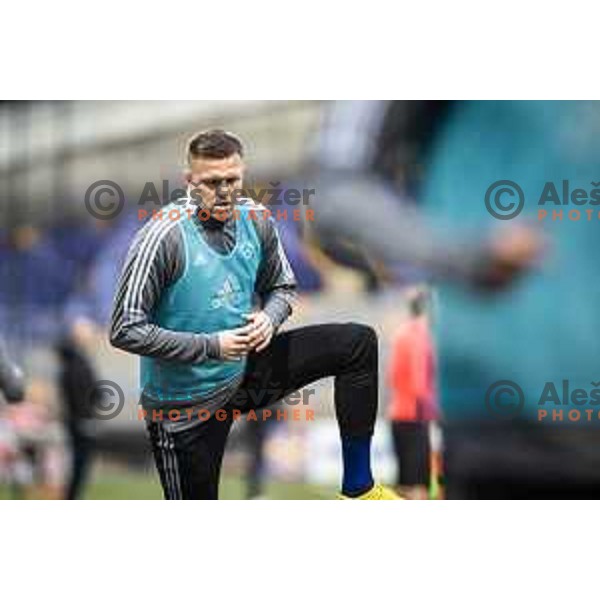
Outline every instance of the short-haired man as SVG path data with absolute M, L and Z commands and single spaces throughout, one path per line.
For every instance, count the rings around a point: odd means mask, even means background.
M 140 230 L 131 247 L 117 291 L 110 333 L 113 346 L 142 355 L 142 404 L 161 481 L 166 499 L 217 499 L 222 456 L 234 415 L 269 405 L 304 386 L 325 377 L 335 376 L 335 407 L 341 435 L 344 468 L 342 498 L 398 499 L 394 493 L 373 481 L 370 466 L 370 443 L 377 411 L 378 379 L 378 346 L 376 334 L 370 327 L 351 323 L 312 326 L 276 333 L 292 312 L 296 283 L 271 218 L 255 218 L 261 208 L 249 202 L 234 202 L 243 182 L 244 154 L 242 143 L 234 134 L 213 129 L 196 135 L 188 146 L 188 198 L 172 204 Z M 174 408 L 181 418 L 164 418 Z M 172 211 L 179 211 L 180 218 L 173 218 Z

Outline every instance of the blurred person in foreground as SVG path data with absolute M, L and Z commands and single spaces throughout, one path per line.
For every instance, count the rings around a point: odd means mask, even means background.
M 311 187 L 316 188 L 316 203 L 330 183 L 335 185 L 338 180 L 364 176 L 376 180 L 393 194 L 393 202 L 412 208 L 418 200 L 424 168 L 433 138 L 447 120 L 453 103 L 445 101 L 426 102 L 422 101 L 395 102 L 391 101 L 338 101 L 325 103 L 320 128 L 311 149 L 308 175 Z M 305 220 L 306 238 L 315 242 L 320 251 L 337 263 L 362 273 L 366 292 L 379 292 L 386 283 L 405 285 L 424 281 L 424 273 L 397 258 L 383 270 L 376 256 L 360 243 L 360 239 L 349 236 L 332 219 Z M 367 198 L 363 198 L 364 203 L 361 210 L 371 210 Z
M 398 472 L 397 485 L 399 493 L 408 499 L 427 499 L 432 473 L 431 464 L 430 423 L 438 418 L 437 412 L 435 350 L 429 325 L 428 308 L 428 293 L 426 289 L 414 288 L 408 292 L 409 316 L 393 335 L 391 353 L 388 367 L 388 384 L 391 394 L 391 400 L 388 413 Z
M 155 459 L 166 499 L 217 499 L 222 457 L 235 412 L 245 413 L 268 406 L 312 382 L 328 376 L 335 376 L 335 408 L 341 436 L 343 462 L 342 499 L 397 500 L 397 494 L 372 480 L 370 449 L 377 409 L 378 383 L 378 340 L 373 328 L 353 323 L 327 324 L 276 332 L 291 313 L 295 297 L 296 282 L 275 229 L 264 208 L 246 201 L 233 205 L 244 176 L 243 144 L 235 135 L 218 129 L 197 134 L 188 146 L 189 180 L 188 197 L 166 207 L 159 217 L 140 230 L 131 247 L 115 299 L 110 338 L 114 346 L 142 356 L 142 398 Z
M 336 228 L 390 264 L 402 258 L 427 269 L 440 283 L 439 352 L 448 491 L 449 498 L 600 498 L 600 429 L 593 393 L 598 380 L 597 371 L 600 284 L 596 262 L 600 247 L 596 202 L 592 193 L 598 182 L 598 156 L 600 149 L 600 104 L 596 102 L 504 102 L 458 102 L 430 147 L 420 201 L 425 209 L 418 216 L 399 204 L 392 185 L 368 168 L 362 169 L 353 164 L 327 174 L 315 205 L 315 219 Z M 519 204 L 520 189 L 525 200 L 521 214 L 511 219 L 511 213 Z M 567 412 L 575 406 L 580 414 L 571 421 Z M 571 209 L 580 209 L 580 219 L 568 217 Z

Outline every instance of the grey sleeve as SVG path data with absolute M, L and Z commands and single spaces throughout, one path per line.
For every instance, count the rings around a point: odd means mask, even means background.
M 444 232 L 434 231 L 414 209 L 408 206 L 377 178 L 353 174 L 348 172 L 324 180 L 320 186 L 321 192 L 314 202 L 314 225 L 320 237 L 334 231 L 343 234 L 387 264 L 393 265 L 398 260 L 406 261 L 425 270 L 435 279 L 472 281 L 478 277 L 480 265 L 485 258 L 484 245 L 474 240 L 465 240 L 450 236 Z
M 268 314 L 276 329 L 280 327 L 291 314 L 297 298 L 297 282 L 286 255 L 272 218 L 260 219 L 254 222 L 262 245 L 263 254 L 257 277 L 255 290 L 261 299 L 264 311 Z
M 182 275 L 185 265 L 184 241 L 177 221 L 151 221 L 139 231 L 131 246 L 123 268 L 114 301 L 109 334 L 111 343 L 115 347 L 135 354 L 184 363 L 200 363 L 209 358 L 219 358 L 218 335 L 175 331 L 162 328 L 153 322 L 153 314 L 163 291 Z
M 9 357 L 4 341 L 0 338 L 0 389 L 10 403 L 22 401 L 25 387 L 24 380 L 24 376 L 22 371 Z

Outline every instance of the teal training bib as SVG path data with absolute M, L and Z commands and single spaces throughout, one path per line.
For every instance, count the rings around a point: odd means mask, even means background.
M 243 326 L 246 322 L 242 315 L 251 312 L 256 278 L 261 258 L 262 248 L 255 228 L 249 217 L 250 207 L 236 207 L 240 214 L 236 221 L 236 245 L 229 254 L 224 255 L 211 248 L 202 235 L 193 219 L 181 209 L 179 222 L 185 245 L 185 272 L 175 284 L 164 291 L 152 321 L 162 328 L 180 332 L 211 333 Z M 198 400 L 242 374 L 247 360 L 228 362 L 210 359 L 198 364 L 185 364 L 142 356 L 141 363 L 141 385 L 146 396 L 161 402 L 189 402 Z M 170 215 L 174 209 L 168 206 L 164 213 Z

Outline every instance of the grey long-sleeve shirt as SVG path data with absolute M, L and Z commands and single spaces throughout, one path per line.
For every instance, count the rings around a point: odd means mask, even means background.
M 152 315 L 164 289 L 176 282 L 185 270 L 185 250 L 183 237 L 177 221 L 157 221 L 149 222 L 139 231 L 130 248 L 116 292 L 110 328 L 110 338 L 113 345 L 128 352 L 151 357 L 185 363 L 200 363 L 207 359 L 219 359 L 219 348 L 217 334 L 181 332 L 164 329 L 153 323 Z M 296 294 L 297 284 L 272 220 L 260 218 L 253 222 L 262 245 L 263 257 L 258 271 L 255 292 L 260 299 L 264 310 L 277 328 L 289 317 Z M 194 221 L 204 239 L 218 252 L 228 254 L 235 245 L 235 220 L 230 219 L 224 223 L 214 219 L 203 221 L 194 216 Z

